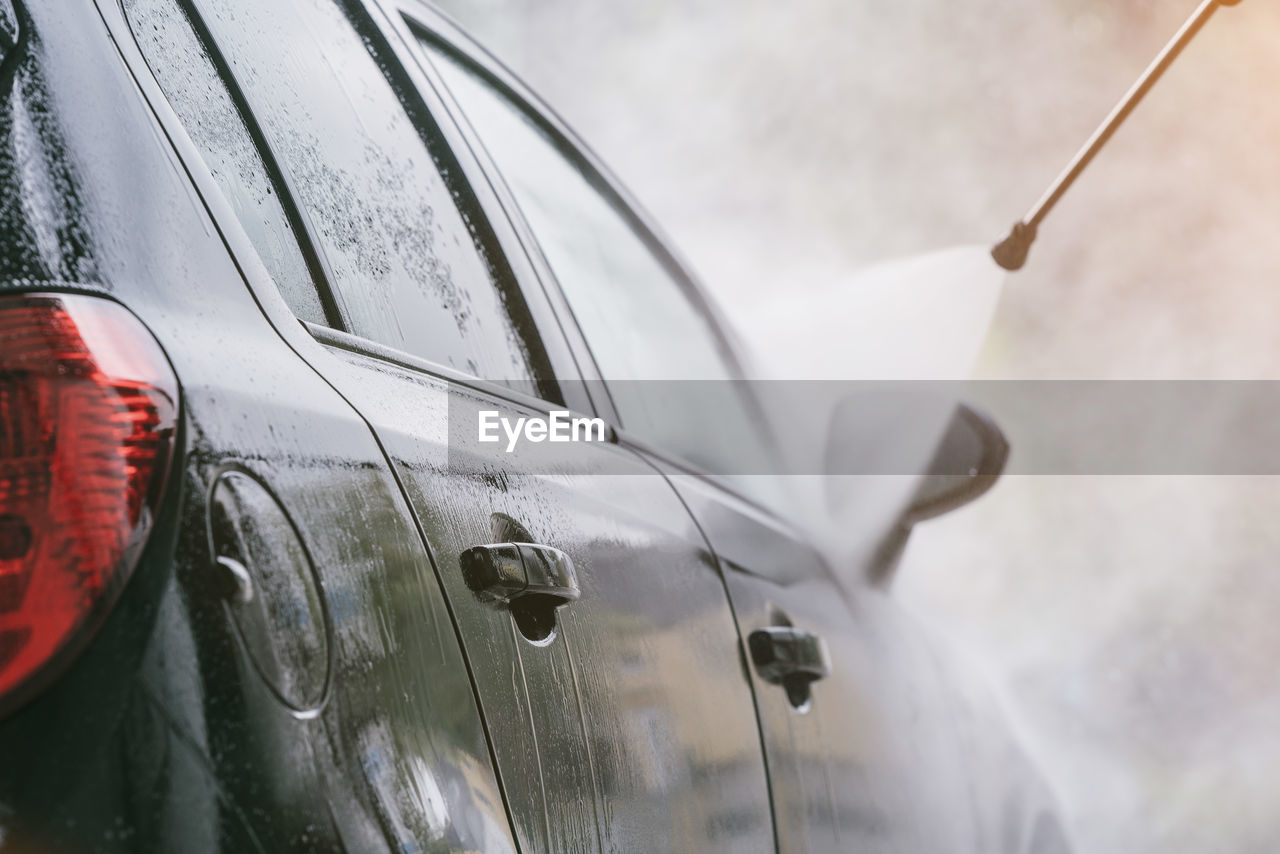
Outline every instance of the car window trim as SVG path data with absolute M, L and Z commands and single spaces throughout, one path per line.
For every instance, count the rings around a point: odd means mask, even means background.
M 576 416 L 596 415 L 580 405 L 576 407 L 568 401 L 561 403 L 526 394 L 503 384 L 476 377 L 467 373 L 351 333 L 326 327 L 303 320 L 298 321 L 319 344 L 385 362 L 398 367 L 435 378 L 454 386 L 460 386 L 513 405 L 540 412 L 567 411 Z M 610 423 L 607 438 L 610 443 L 618 443 L 618 431 Z
M 423 94 L 404 58 L 365 3 L 343 3 L 343 7 L 358 6 L 365 24 L 377 31 L 382 43 L 379 47 L 392 55 L 391 62 L 378 62 L 383 74 L 408 77 L 398 80 L 389 75 L 387 81 L 401 99 L 417 99 L 413 105 L 405 104 L 405 115 L 417 132 L 434 160 L 435 154 L 426 143 L 429 137 L 438 136 L 451 161 L 440 174 L 462 216 L 488 232 L 484 250 L 496 275 L 493 285 L 500 290 L 514 288 L 526 307 L 535 334 L 548 362 L 549 376 L 533 378 L 535 383 L 555 389 L 562 400 L 544 400 L 544 405 L 564 405 L 579 409 L 586 392 L 575 374 L 565 377 L 559 366 L 565 359 L 556 345 L 565 346 L 558 324 L 549 330 L 539 316 L 540 302 L 524 287 L 506 245 L 479 193 L 464 157 L 460 157 L 437 111 Z M 278 193 L 322 301 L 327 291 L 337 308 L 340 321 L 330 329 L 366 341 L 372 352 L 400 354 L 391 361 L 430 365 L 430 372 L 443 377 L 467 377 L 467 384 L 490 385 L 487 381 L 413 354 L 357 336 L 352 331 L 349 314 L 334 283 L 335 278 L 318 236 L 319 232 L 304 209 L 288 171 L 257 120 L 253 104 L 203 19 L 199 0 L 176 0 L 214 63 L 219 78 L 231 96 Z M 295 316 L 296 320 L 309 330 L 323 328 Z M 433 123 L 434 127 L 421 126 L 419 111 Z M 555 316 L 548 308 L 545 313 Z

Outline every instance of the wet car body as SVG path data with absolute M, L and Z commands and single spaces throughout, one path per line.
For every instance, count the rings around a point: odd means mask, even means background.
M 389 2 L 167 0 L 0 2 L 0 299 L 114 302 L 159 342 L 179 385 L 172 457 L 136 567 L 75 651 L 46 667 L 37 687 L 0 701 L 0 851 L 777 851 L 1054 852 L 1065 850 L 1048 799 L 976 683 L 878 585 L 842 583 L 802 529 L 668 449 L 630 434 L 598 361 L 601 355 L 521 200 L 441 71 L 453 61 L 528 114 L 663 270 L 731 373 L 739 369 L 712 309 L 605 170 L 529 92 L 428 6 Z M 606 420 L 611 442 L 568 447 L 534 473 L 513 467 L 498 450 L 460 442 L 454 426 L 484 409 L 524 417 L 561 408 Z M 555 578 L 551 604 L 482 595 L 463 569 L 476 547 L 526 543 L 521 561 L 570 559 L 576 575 Z M 770 670 L 753 644 L 799 640 L 826 647 L 816 682 Z

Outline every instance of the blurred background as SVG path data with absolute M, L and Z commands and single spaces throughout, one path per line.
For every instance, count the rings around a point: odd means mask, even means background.
M 441 5 L 545 97 L 615 170 L 661 223 L 732 317 L 773 293 L 825 290 L 875 262 L 963 243 L 992 242 L 1020 217 L 1193 8 L 1197 0 L 901 0 L 888 4 L 819 0 L 442 0 Z M 1057 788 L 1081 852 L 1274 852 L 1280 849 L 1280 537 L 1280 480 L 1262 477 L 1010 477 L 976 505 L 917 529 L 894 593 L 975 653 L 999 685 L 1029 746 Z M 1125 379 L 1280 379 L 1280 101 L 1269 91 L 1280 72 L 1280 6 L 1257 0 L 1220 12 L 1047 223 L 1026 269 L 1007 284 L 977 374 L 984 378 Z

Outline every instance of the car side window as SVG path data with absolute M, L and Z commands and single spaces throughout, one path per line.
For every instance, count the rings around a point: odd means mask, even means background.
M 409 87 L 396 79 L 397 68 L 332 0 L 287 0 L 266 5 L 255 0 L 201 0 L 191 3 L 212 40 L 202 46 L 174 0 L 126 0 L 136 34 L 161 83 L 298 316 L 325 325 L 320 299 L 288 298 L 293 282 L 312 281 L 277 195 L 286 195 L 306 222 L 345 331 L 480 378 L 524 388 L 550 386 L 551 370 L 528 308 L 496 248 L 488 253 L 480 232 L 486 225 L 464 216 L 455 189 L 444 178 L 448 154 Z M 273 188 L 252 140 L 205 51 L 221 55 L 287 184 Z
M 288 306 L 299 319 L 325 325 L 326 314 L 304 257 L 296 242 L 285 209 L 232 99 L 222 84 L 210 57 L 173 0 L 124 0 L 123 6 L 138 45 L 177 115 L 197 145 Z
M 752 427 L 760 421 L 752 412 L 734 364 L 709 318 L 677 276 L 637 230 L 613 198 L 597 188 L 598 175 L 522 105 L 488 79 L 424 36 L 421 44 L 505 180 L 561 288 L 604 379 L 623 427 L 634 435 L 718 474 L 734 474 L 744 448 L 761 454 L 766 440 Z

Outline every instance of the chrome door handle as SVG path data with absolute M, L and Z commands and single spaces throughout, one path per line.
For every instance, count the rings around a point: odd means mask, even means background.
M 564 552 L 548 546 L 526 543 L 502 543 L 477 546 L 466 550 L 459 557 L 465 583 L 479 598 L 506 607 L 517 603 L 530 604 L 537 602 L 558 608 L 578 599 L 581 593 L 571 558 Z
M 825 642 L 818 635 L 791 627 L 770 627 L 755 630 L 748 636 L 748 645 L 752 660 L 760 677 L 770 683 L 784 686 L 793 706 L 800 707 L 808 703 L 810 683 L 827 677 L 831 671 L 830 657 Z

